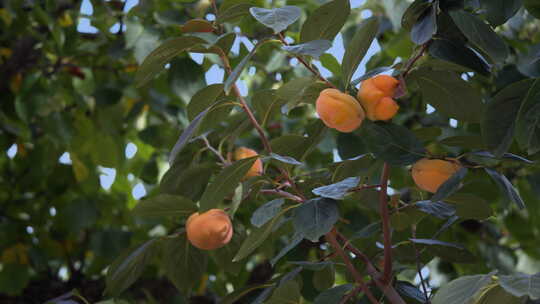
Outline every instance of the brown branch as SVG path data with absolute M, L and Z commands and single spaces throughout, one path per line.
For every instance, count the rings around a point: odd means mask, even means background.
M 387 191 L 389 175 L 389 167 L 388 163 L 384 163 L 381 178 L 380 185 L 381 183 L 381 189 L 379 193 L 379 203 L 381 218 L 383 226 L 384 250 L 384 267 L 383 282 L 386 284 L 390 284 L 392 275 L 392 247 L 391 240 L 390 221 L 388 207 L 387 195 Z
M 409 73 L 416 62 L 422 57 L 429 46 L 431 40 L 422 45 L 422 46 L 420 50 L 417 55 L 413 57 L 407 62 L 404 72 L 402 73 L 402 77 L 405 78 Z
M 325 237 L 327 242 L 332 246 L 338 255 L 342 258 L 345 263 L 348 270 L 352 275 L 364 293 L 372 303 L 377 304 L 381 304 L 373 295 L 367 286 L 359 272 L 356 269 L 352 263 L 349 257 L 338 242 L 336 238 L 336 229 L 334 228 L 328 233 L 327 233 Z
M 336 89 L 336 86 L 334 85 L 324 77 L 308 63 L 300 56 L 295 56 L 296 59 L 301 63 L 318 78 L 329 86 L 335 89 Z M 282 33 L 278 33 L 278 37 L 282 44 L 286 46 L 290 45 L 286 42 Z
M 406 304 L 405 302 L 393 287 L 394 286 L 382 282 L 382 276 L 380 272 L 375 268 L 367 256 L 355 247 L 342 235 L 338 233 L 338 237 L 340 237 L 345 243 L 344 247 L 351 252 L 364 261 L 366 268 L 367 273 L 372 277 L 374 282 L 383 293 L 390 302 L 394 304 Z
M 253 113 L 247 104 L 245 100 L 241 94 L 235 83 L 232 86 L 233 91 L 237 97 L 243 109 L 247 114 L 249 119 L 259 134 L 261 140 L 265 149 L 269 153 L 273 152 L 268 140 L 261 126 L 258 122 Z M 228 75 L 232 74 L 232 70 L 227 55 L 220 51 L 220 57 L 223 63 L 225 69 Z

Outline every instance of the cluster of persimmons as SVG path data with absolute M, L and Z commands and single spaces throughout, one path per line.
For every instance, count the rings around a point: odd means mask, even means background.
M 399 80 L 391 76 L 385 75 L 379 75 L 362 82 L 356 98 L 348 94 L 332 88 L 321 91 L 316 103 L 316 112 L 325 125 L 338 131 L 348 133 L 357 130 L 366 118 L 373 121 L 387 121 L 393 118 L 399 110 L 399 106 L 393 98 L 399 85 Z M 227 213 L 220 209 L 212 209 L 201 214 L 195 213 L 190 216 L 186 223 L 187 236 L 192 245 L 203 250 L 213 250 L 223 247 L 231 240 L 233 233 L 233 225 Z M 420 189 L 433 193 L 437 191 L 439 187 L 461 168 L 459 162 L 452 160 L 422 158 L 412 166 L 411 173 L 413 180 Z M 257 152 L 249 148 L 241 147 L 234 152 L 234 159 L 237 160 L 257 156 Z M 261 175 L 263 171 L 263 165 L 261 160 L 257 159 L 244 178 Z

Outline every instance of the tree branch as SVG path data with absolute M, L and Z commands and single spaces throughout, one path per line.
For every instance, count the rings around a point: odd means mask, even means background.
M 389 167 L 388 163 L 384 163 L 380 182 L 381 188 L 379 195 L 379 203 L 381 218 L 383 226 L 384 250 L 384 267 L 383 282 L 386 284 L 390 284 L 392 279 L 392 245 L 391 240 L 390 221 L 388 208 L 387 193 L 389 174 Z
M 332 246 L 338 255 L 342 258 L 345 263 L 348 270 L 352 275 L 364 293 L 372 303 L 377 304 L 381 304 L 373 295 L 367 286 L 359 272 L 356 269 L 350 260 L 349 256 L 345 253 L 343 249 L 336 239 L 336 229 L 334 228 L 328 233 L 327 233 L 325 237 L 327 242 Z

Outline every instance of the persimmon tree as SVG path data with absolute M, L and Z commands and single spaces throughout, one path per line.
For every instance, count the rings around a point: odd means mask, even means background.
M 1 281 L 24 271 L 25 278 L 67 263 L 71 277 L 69 288 L 78 288 L 86 278 L 106 270 L 103 303 L 141 301 L 209 303 L 536 303 L 540 298 L 540 253 L 537 240 L 540 233 L 540 80 L 540 7 L 532 0 L 464 0 L 368 1 L 353 9 L 349 0 L 311 1 L 224 0 L 212 1 L 141 2 L 135 10 L 91 21 L 108 36 L 82 46 L 62 43 L 62 24 L 68 24 L 69 11 L 57 9 L 58 25 L 43 30 L 51 44 L 32 43 L 32 55 L 46 54 L 43 60 L 53 60 L 38 68 L 5 59 L 4 85 L 14 103 L 6 106 L 2 131 L 15 140 L 23 155 L 1 166 L 14 177 L 1 182 L 8 191 L 4 200 L 58 199 L 61 218 L 39 231 L 37 241 L 10 237 L 3 245 Z M 48 180 L 18 192 L 12 189 L 27 176 L 25 149 L 43 158 L 51 140 L 55 151 L 70 151 L 72 167 L 62 180 Z M 110 192 L 97 191 L 97 165 L 116 168 L 119 176 Z M 127 197 L 131 173 L 144 182 L 148 193 L 139 202 Z M 1 214 L 6 228 L 29 226 L 16 216 L 20 210 L 13 204 Z M 174 295 L 153 293 L 142 280 L 174 285 Z M 46 107 L 36 100 L 54 86 L 58 90 L 53 97 L 65 101 Z M 130 141 L 140 149 L 133 161 L 123 158 L 120 147 Z M 86 301 L 84 290 L 61 295 L 49 303 L 75 300 Z M 46 24 L 49 3 L 42 12 L 39 5 L 28 19 Z M 339 34 L 345 50 L 341 61 L 330 50 Z M 223 81 L 207 85 L 204 72 L 224 73 Z M 117 45 L 109 29 L 116 19 L 121 21 Z M 28 252 L 39 252 L 39 243 L 51 244 L 40 259 Z M 100 52 L 109 52 L 113 58 L 91 58 Z M 16 294 L 24 283 L 5 290 Z M 51 183 L 63 191 L 48 192 Z M 13 125 L 20 127 L 28 133 L 13 132 Z M 368 51 L 375 43 L 381 47 L 377 52 Z M 88 203 L 97 192 L 99 203 Z M 33 103 L 22 102 L 27 95 Z

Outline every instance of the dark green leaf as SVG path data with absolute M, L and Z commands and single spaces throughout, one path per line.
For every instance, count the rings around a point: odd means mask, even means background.
M 469 68 L 481 74 L 486 76 L 490 74 L 489 66 L 473 51 L 457 41 L 453 41 L 446 39 L 434 39 L 429 46 L 429 54 L 436 58 Z
M 525 298 L 519 298 L 514 296 L 506 291 L 501 286 L 497 285 L 493 286 L 488 287 L 483 293 L 481 297 L 475 304 L 522 304 L 526 303 L 527 299 Z
M 437 31 L 437 6 L 433 5 L 420 16 L 412 28 L 411 33 L 411 39 L 415 44 L 421 45 L 429 41 Z
M 501 286 L 508 292 L 517 297 L 528 296 L 533 300 L 540 299 L 540 273 L 533 275 L 519 273 L 517 274 L 500 276 L 499 281 Z
M 313 242 L 317 242 L 319 238 L 329 232 L 337 221 L 339 217 L 339 211 L 336 202 L 333 200 L 325 198 L 316 198 L 308 201 L 299 206 L 295 211 L 293 219 L 293 224 L 296 231 L 302 233 L 305 238 Z
M 200 212 L 204 212 L 215 207 L 220 204 L 227 195 L 233 192 L 236 187 L 258 158 L 257 157 L 253 157 L 236 161 L 232 164 L 224 169 L 215 177 L 213 181 L 206 189 L 199 203 L 200 205 Z
M 540 19 L 540 3 L 537 2 L 539 1 L 531 0 L 523 0 L 523 3 L 525 7 L 530 14 L 534 16 L 538 19 Z M 515 2 L 519 2 L 520 1 L 514 0 Z
M 505 23 L 509 19 L 516 14 L 522 5 L 522 0 L 480 0 L 480 2 L 487 11 L 486 16 L 488 20 L 493 26 L 497 26 Z
M 492 276 L 495 272 L 485 275 L 463 276 L 444 285 L 438 290 L 432 302 L 434 304 L 459 304 L 470 303 L 484 288 L 486 286 L 492 282 Z
M 274 267 L 277 262 L 277 261 L 287 254 L 290 250 L 294 249 L 304 238 L 302 234 L 300 233 L 295 233 L 289 241 L 289 243 L 280 250 L 277 255 L 276 255 L 270 260 L 270 264 Z
M 334 74 L 334 76 L 338 76 L 341 75 L 341 65 L 338 61 L 332 54 L 327 53 L 320 55 L 319 60 L 320 60 L 323 67 L 324 67 Z
M 334 263 L 329 261 L 316 262 L 300 261 L 290 261 L 289 264 L 297 265 L 302 267 L 304 269 L 315 271 L 319 271 L 334 265 Z
M 451 195 L 459 189 L 462 181 L 465 177 L 469 169 L 463 167 L 455 173 L 439 187 L 436 193 L 432 196 L 431 201 L 436 202 L 442 200 Z
M 233 21 L 236 19 L 250 14 L 249 9 L 255 5 L 248 3 L 240 3 L 223 10 L 220 9 L 220 11 L 217 18 L 218 23 Z
M 273 117 L 280 113 L 281 108 L 288 100 L 278 96 L 276 90 L 264 90 L 255 92 L 251 102 L 256 113 L 259 122 L 261 126 L 265 126 Z
M 203 39 L 191 36 L 185 36 L 183 37 L 175 38 L 167 41 L 149 54 L 139 68 L 137 72 L 136 79 L 135 81 L 138 87 L 142 86 L 148 82 L 162 70 L 163 70 L 166 63 L 181 53 L 193 47 L 207 43 Z
M 240 76 L 242 72 L 246 66 L 260 46 L 269 41 L 267 40 L 262 40 L 254 46 L 252 50 L 248 53 L 232 71 L 230 75 L 227 78 L 224 83 L 224 90 L 227 95 L 230 91 L 232 87 L 233 87 Z
M 312 190 L 314 194 L 322 197 L 329 198 L 337 200 L 342 200 L 349 191 L 350 190 L 358 186 L 360 179 L 359 177 L 350 177 L 338 182 L 330 185 L 324 186 L 319 187 Z
M 301 13 L 300 7 L 292 6 L 286 6 L 278 8 L 270 9 L 256 7 L 251 7 L 249 10 L 252 16 L 258 21 L 268 27 L 273 29 L 275 33 L 279 33 L 285 30 L 288 26 L 292 24 L 300 17 Z
M 462 11 L 452 11 L 450 14 L 455 23 L 461 31 L 469 40 L 473 44 L 485 53 L 489 55 L 493 62 L 504 62 L 508 56 L 509 52 L 504 40 L 495 33 L 490 26 L 486 24 L 481 20 L 469 13 Z
M 415 300 L 421 303 L 425 303 L 426 299 L 426 297 L 421 290 L 417 287 L 408 282 L 404 281 L 397 281 L 395 286 L 396 290 L 399 294 L 404 296 Z
M 340 285 L 327 290 L 323 292 L 315 298 L 314 302 L 312 303 L 317 304 L 339 303 L 340 301 L 346 293 L 352 290 L 354 286 L 351 284 L 347 284 L 343 285 Z
M 539 104 L 540 96 L 540 79 L 537 79 L 528 91 L 522 103 L 517 116 L 515 135 L 517 141 L 523 149 L 527 149 L 529 155 L 535 154 L 536 152 L 540 151 L 540 102 Z
M 379 17 L 372 17 L 362 21 L 358 27 L 351 41 L 348 45 L 343 58 L 342 67 L 343 81 L 346 89 L 347 88 L 352 77 L 376 36 L 379 29 Z
M 157 196 L 140 201 L 133 210 L 134 215 L 153 217 L 186 216 L 198 211 L 198 209 L 194 202 L 186 198 L 180 196 L 167 194 L 159 194 Z
M 285 282 L 276 287 L 272 295 L 265 303 L 270 304 L 295 303 L 299 303 L 301 297 L 300 288 L 297 282 L 293 280 Z
M 274 153 L 270 153 L 270 158 L 277 160 L 281 162 L 293 165 L 303 165 L 303 163 L 297 160 L 292 157 L 288 156 L 282 156 L 278 154 Z
M 129 249 L 123 254 L 115 259 L 115 261 L 109 267 L 107 271 L 105 295 L 106 294 L 117 296 L 134 283 L 139 277 L 154 255 L 155 253 L 156 244 L 154 239 L 152 239 L 135 248 Z
M 488 168 L 484 168 L 485 170 L 496 183 L 500 189 L 510 201 L 515 202 L 519 209 L 525 209 L 525 204 L 521 197 L 517 191 L 508 179 L 503 175 L 492 169 Z
M 440 142 L 442 144 L 455 147 L 459 147 L 471 149 L 482 149 L 484 146 L 482 142 L 483 142 L 483 138 L 481 136 L 471 135 L 470 136 L 466 135 L 464 136 L 453 136 L 442 139 Z M 489 105 L 486 109 L 487 112 L 489 107 Z
M 356 79 L 351 82 L 351 85 L 355 86 L 359 84 L 361 82 L 365 80 L 373 77 L 384 72 L 386 72 L 393 69 L 389 66 L 382 66 L 384 67 L 379 67 L 371 70 L 367 72 L 363 75 Z
M 376 157 L 388 162 L 392 165 L 401 166 L 412 164 L 424 156 L 425 151 L 422 143 L 406 128 L 395 124 L 387 123 L 372 123 L 368 121 L 364 121 L 360 132 L 360 136 L 370 152 L 372 152 Z
M 281 206 L 285 203 L 284 199 L 277 199 L 270 201 L 261 206 L 252 214 L 251 219 L 251 224 L 258 228 L 259 228 L 265 224 L 280 213 L 282 209 Z
M 319 39 L 323 39 L 333 41 L 334 38 L 339 32 L 345 23 L 350 13 L 350 4 L 348 0 L 334 0 L 319 7 L 313 12 L 309 14 L 309 16 L 302 26 L 300 37 L 300 42 L 303 43 Z
M 513 140 L 516 119 L 518 115 L 520 106 L 526 97 L 529 90 L 533 83 L 531 80 L 524 80 L 512 84 L 500 91 L 487 105 L 484 118 L 482 124 L 482 132 L 486 146 L 494 152 L 495 156 L 500 156 L 508 150 Z
M 431 1 L 427 0 L 415 0 L 406 10 L 403 15 L 401 22 L 402 27 L 407 30 L 411 30 L 421 16 L 425 14 L 429 10 L 430 10 L 432 6 Z
M 392 227 L 399 231 L 401 231 L 409 228 L 413 225 L 417 224 L 425 217 L 425 213 L 422 212 L 415 208 L 406 208 L 406 209 L 392 213 L 390 219 Z
M 375 222 L 366 226 L 359 231 L 355 232 L 350 238 L 350 240 L 356 239 L 359 238 L 368 238 L 376 234 L 377 233 L 381 232 L 382 228 L 380 222 Z
M 202 112 L 212 107 L 217 99 L 223 92 L 224 84 L 214 84 L 206 87 L 198 91 L 191 99 L 187 107 L 188 119 L 192 122 L 196 116 Z
M 198 114 L 185 129 L 175 144 L 169 156 L 169 164 L 173 167 L 175 159 L 189 141 L 197 131 L 204 117 L 208 113 L 209 109 L 206 109 Z
M 442 202 L 435 202 L 427 200 L 428 201 L 421 201 L 414 204 L 420 210 L 424 212 L 432 215 L 439 218 L 444 219 L 453 216 L 456 212 L 455 207 L 449 204 Z
M 205 189 L 213 172 L 217 169 L 217 165 L 212 164 L 208 164 L 197 165 L 187 168 L 180 162 L 177 162 L 166 172 L 161 181 L 160 186 L 160 191 L 168 194 L 184 196 L 194 201 L 198 201 Z
M 483 199 L 474 195 L 466 193 L 457 193 L 449 197 L 444 200 L 446 202 L 455 205 L 456 211 L 456 215 L 463 219 L 474 219 L 483 220 L 491 216 L 493 212 L 489 204 Z
M 410 239 L 413 243 L 419 244 L 426 245 L 429 252 L 434 255 L 439 257 L 444 260 L 451 262 L 460 263 L 472 263 L 476 262 L 476 257 L 470 252 L 461 245 L 441 241 L 432 239 Z
M 424 100 L 428 103 L 432 104 L 436 109 L 444 114 L 461 121 L 472 122 L 478 122 L 481 120 L 484 108 L 482 101 L 482 97 L 477 89 L 473 88 L 469 83 L 460 78 L 457 74 L 446 71 L 435 71 L 421 70 L 414 73 L 415 77 L 418 81 Z
M 207 254 L 191 245 L 185 234 L 179 235 L 181 236 L 163 238 L 159 241 L 162 251 L 161 265 L 167 276 L 172 282 L 176 288 L 184 293 L 188 293 L 192 292 L 194 287 L 199 283 L 207 268 Z
M 290 46 L 283 46 L 282 49 L 288 52 L 298 55 L 306 55 L 311 56 L 317 59 L 327 50 L 332 46 L 332 42 L 328 40 L 318 39 L 301 44 Z

